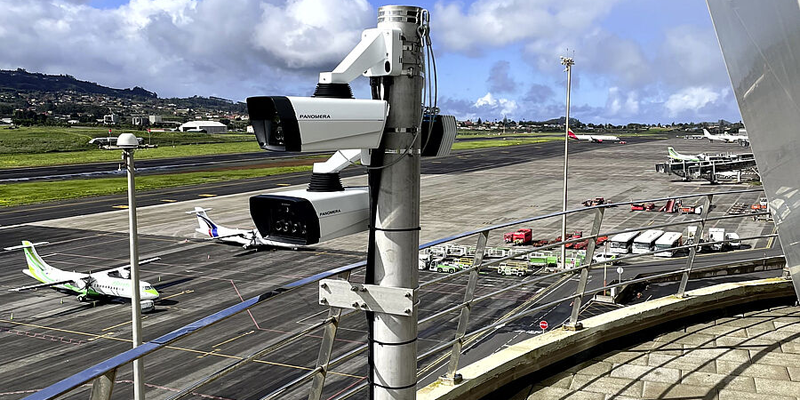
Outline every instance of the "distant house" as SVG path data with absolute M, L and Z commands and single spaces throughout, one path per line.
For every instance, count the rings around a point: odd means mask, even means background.
M 1 118 L 0 121 L 0 125 L 12 125 L 13 123 L 11 118 Z
M 163 117 L 160 115 L 150 115 L 149 117 L 149 121 L 151 125 L 153 124 L 162 123 L 163 121 Z
M 182 124 L 178 129 L 179 131 L 184 132 L 194 132 L 217 133 L 227 133 L 227 126 L 219 122 L 211 121 L 193 121 Z
M 107 115 L 104 115 L 103 119 L 103 123 L 105 124 L 114 125 L 118 124 L 120 121 L 119 116 L 115 114 L 111 114 Z

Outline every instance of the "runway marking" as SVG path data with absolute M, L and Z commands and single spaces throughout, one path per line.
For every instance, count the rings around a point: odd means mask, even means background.
M 164 202 L 171 203 L 177 202 L 177 200 L 171 199 L 163 199 L 160 201 Z
M 194 290 L 185 290 L 178 293 L 165 297 L 160 298 L 160 300 L 163 300 L 171 298 L 184 294 L 194 293 Z
M 42 329 L 93 337 L 99 339 L 115 340 L 116 341 L 131 343 L 131 339 L 118 338 L 105 335 L 99 335 L 86 332 L 82 332 L 33 324 L 19 322 L 10 320 L 0 319 L 0 322 L 8 323 L 16 325 Z M 242 360 L 244 357 L 219 353 L 213 351 L 211 352 L 169 345 L 164 347 L 173 350 L 185 351 L 190 353 L 212 355 L 224 358 Z M 253 362 L 270 365 L 303 370 L 312 370 L 312 368 L 262 360 L 253 360 Z M 351 374 L 329 371 L 330 374 L 354 378 L 364 378 L 366 377 Z M 35 333 L 33 337 L 37 335 L 44 335 Z
M 214 194 L 199 194 L 198 197 L 204 197 L 208 198 L 211 197 L 215 197 L 218 195 Z
M 251 334 L 256 332 L 252 330 L 240 335 L 224 341 L 217 344 L 214 344 L 212 347 L 216 348 L 235 340 L 240 338 Z
M 104 328 L 100 331 L 103 331 L 104 332 L 117 327 L 129 324 L 132 322 L 129 320 L 122 323 L 117 324 L 110 327 Z M 143 320 L 147 318 L 147 315 L 143 315 L 142 318 Z
M 277 183 L 274 185 L 279 186 L 283 186 L 283 187 L 287 186 L 291 186 L 291 184 L 285 183 Z
M 128 209 L 128 205 L 115 205 L 111 206 L 111 208 L 122 209 Z

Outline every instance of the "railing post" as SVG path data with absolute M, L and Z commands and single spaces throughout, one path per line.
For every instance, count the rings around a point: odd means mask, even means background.
M 115 368 L 94 379 L 90 396 L 90 400 L 110 400 L 113 389 L 117 369 L 116 368 Z
M 576 295 L 580 295 L 573 300 L 573 305 L 569 321 L 564 327 L 567 330 L 578 330 L 583 327 L 578 321 L 578 316 L 581 305 L 581 298 L 586 287 L 589 271 L 588 265 L 592 263 L 594 250 L 596 246 L 597 236 L 599 234 L 603 219 L 605 208 L 597 208 L 594 221 L 590 235 L 590 241 L 586 248 L 586 254 L 582 264 L 584 266 L 580 271 L 580 279 L 576 291 Z M 565 264 L 566 260 L 562 260 L 562 264 Z
M 308 397 L 309 400 L 319 400 L 322 394 L 327 373 L 333 346 L 339 323 L 341 317 L 342 309 L 337 307 L 330 307 L 328 317 L 329 322 L 324 327 L 323 336 L 316 365 L 319 371 L 315 373 L 313 379 Z M 350 270 L 340 275 L 340 279 L 349 280 Z
M 680 298 L 686 297 L 685 292 L 694 261 L 704 230 L 705 223 L 712 203 L 712 199 L 713 195 L 709 193 L 706 197 L 701 215 L 701 220 L 697 231 L 695 235 L 693 246 L 690 248 L 690 252 L 687 258 L 686 271 L 683 273 L 678 291 L 676 295 Z
M 482 264 L 489 233 L 489 230 L 481 232 L 478 236 L 478 240 L 473 265 L 465 292 L 464 302 L 467 305 L 461 309 L 459 322 L 455 336 L 456 340 L 451 350 L 451 356 L 448 371 L 444 377 L 444 381 L 453 384 L 458 384 L 461 380 L 461 375 L 456 373 L 463 344 L 463 339 L 465 335 L 469 319 L 471 308 L 471 303 L 473 299 L 480 268 Z

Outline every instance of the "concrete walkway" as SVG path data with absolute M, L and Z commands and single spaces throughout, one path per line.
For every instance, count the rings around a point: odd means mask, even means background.
M 600 356 L 526 388 L 515 395 L 513 399 L 543 400 L 570 399 L 604 400 L 609 399 L 678 399 L 793 400 L 800 399 L 800 307 L 779 307 L 688 326 L 681 330 L 664 334 L 651 341 Z

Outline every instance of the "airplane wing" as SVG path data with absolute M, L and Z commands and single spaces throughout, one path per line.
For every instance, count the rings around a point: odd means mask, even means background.
M 64 284 L 73 282 L 73 280 L 62 280 L 64 281 L 59 281 L 47 283 L 43 283 L 25 286 L 17 288 L 9 289 L 9 291 L 18 292 L 37 289 L 40 288 L 44 288 Z
M 93 272 L 93 274 L 100 274 L 116 270 L 125 269 L 130 269 L 130 264 L 128 264 L 118 267 L 110 268 L 96 272 Z M 157 261 L 161 259 L 160 257 L 155 257 L 139 261 L 139 266 L 150 263 Z

